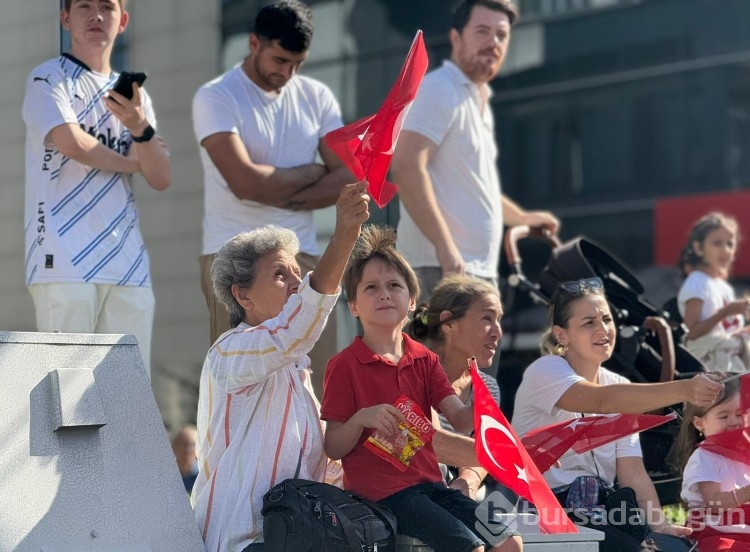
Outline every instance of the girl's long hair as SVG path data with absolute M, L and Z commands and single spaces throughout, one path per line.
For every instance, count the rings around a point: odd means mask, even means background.
M 676 475 L 681 475 L 691 455 L 694 451 L 698 443 L 704 439 L 703 435 L 697 429 L 693 423 L 693 417 L 702 417 L 715 407 L 727 402 L 739 393 L 739 380 L 735 379 L 725 383 L 724 393 L 721 398 L 709 406 L 703 407 L 696 406 L 691 403 L 684 403 L 683 417 L 679 432 L 668 454 L 667 463 Z M 725 379 L 735 374 L 729 372 L 711 372 Z

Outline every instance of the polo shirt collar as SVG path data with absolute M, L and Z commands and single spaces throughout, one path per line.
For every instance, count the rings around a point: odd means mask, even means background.
M 379 362 L 383 362 L 382 356 L 375 353 L 362 341 L 361 336 L 356 336 L 351 344 L 350 348 L 357 360 L 361 365 Z M 407 335 L 402 333 L 404 344 L 404 350 L 402 358 L 398 365 L 413 364 L 413 360 L 419 358 L 427 356 L 428 353 L 426 348 L 412 339 Z
M 485 89 L 487 94 L 487 98 L 491 97 L 493 93 L 492 88 L 486 83 L 479 87 L 467 77 L 465 73 L 454 63 L 449 59 L 445 59 L 443 62 L 443 68 L 445 68 L 451 79 L 459 85 L 469 88 L 472 90 L 477 90 L 480 88 Z

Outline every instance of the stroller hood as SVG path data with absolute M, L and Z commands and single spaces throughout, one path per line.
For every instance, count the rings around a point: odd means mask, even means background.
M 578 237 L 561 245 L 553 250 L 547 266 L 541 274 L 539 283 L 542 290 L 549 298 L 553 295 L 558 285 L 567 281 L 596 276 L 604 278 L 613 276 L 620 280 L 636 294 L 641 294 L 644 290 L 642 285 L 632 272 L 623 262 L 594 242 L 582 237 Z
M 567 281 L 597 276 L 602 278 L 608 300 L 615 309 L 619 321 L 636 325 L 640 325 L 645 317 L 659 315 L 658 309 L 643 297 L 644 288 L 629 268 L 619 259 L 594 242 L 580 236 L 553 249 L 547 265 L 539 275 L 539 288 L 550 300 L 559 285 Z

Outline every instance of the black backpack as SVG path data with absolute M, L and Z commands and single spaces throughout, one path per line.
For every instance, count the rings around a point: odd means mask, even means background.
M 396 552 L 396 521 L 394 515 L 386 508 L 329 484 L 299 479 L 287 479 L 272 488 L 263 498 L 263 530 L 265 549 L 276 552 Z

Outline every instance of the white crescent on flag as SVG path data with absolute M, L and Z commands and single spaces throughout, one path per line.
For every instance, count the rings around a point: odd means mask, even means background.
M 588 425 L 590 421 L 584 421 L 583 419 L 579 418 L 574 418 L 566 427 L 572 430 L 576 430 L 579 425 Z
M 502 432 L 517 449 L 516 442 L 512 435 L 506 427 L 494 418 L 486 415 L 481 415 L 480 430 L 482 447 L 483 446 L 486 453 L 496 466 L 504 471 L 507 471 L 495 459 L 491 451 L 487 447 L 486 432 L 490 429 L 496 429 Z

